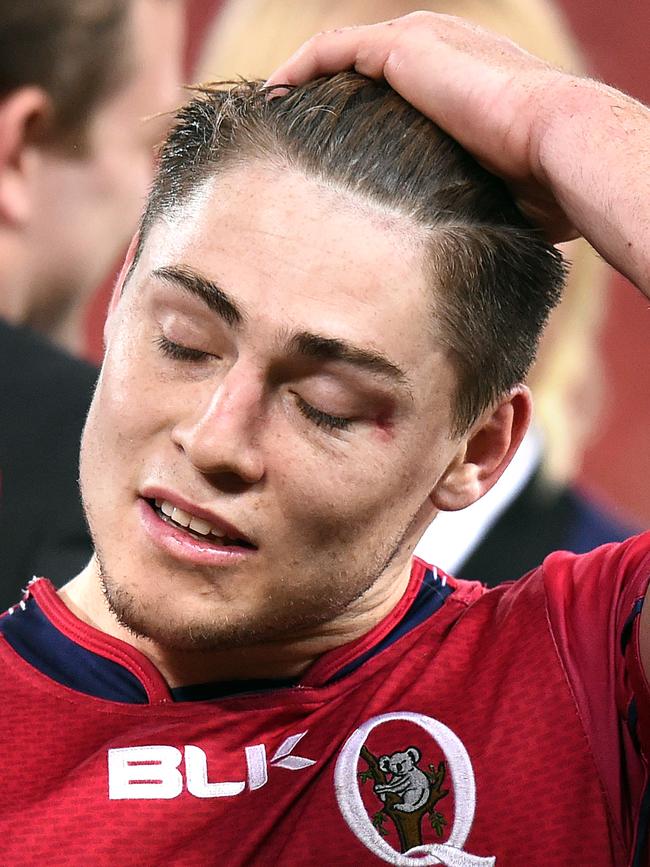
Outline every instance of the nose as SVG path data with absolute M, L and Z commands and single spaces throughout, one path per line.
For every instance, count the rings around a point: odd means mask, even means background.
M 172 431 L 172 439 L 201 473 L 213 476 L 228 476 L 249 485 L 260 481 L 264 474 L 264 463 L 259 439 L 263 409 L 263 386 L 235 364 L 222 379 L 216 389 L 206 381 L 206 394 L 191 407 L 187 417 L 175 425 Z

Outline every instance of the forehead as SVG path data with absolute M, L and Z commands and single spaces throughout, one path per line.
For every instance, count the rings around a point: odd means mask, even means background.
M 425 234 L 403 217 L 294 171 L 251 162 L 207 181 L 179 208 L 159 219 L 152 228 L 143 250 L 142 271 L 178 264 L 190 265 L 215 282 L 258 317 L 327 332 L 340 338 L 391 337 L 393 343 L 417 340 L 420 348 L 432 344 L 432 296 L 424 266 Z M 390 335 L 383 332 L 390 323 Z

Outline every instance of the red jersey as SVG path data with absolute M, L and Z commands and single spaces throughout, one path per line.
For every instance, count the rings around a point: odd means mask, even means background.
M 650 807 L 646 759 L 650 746 L 650 692 L 639 662 L 638 618 L 650 575 L 650 533 L 582 556 L 557 553 L 518 583 L 486 591 L 478 584 L 455 581 L 415 559 L 409 589 L 395 610 L 362 639 L 322 656 L 297 682 L 216 684 L 171 691 L 153 665 L 132 647 L 92 629 L 73 616 L 46 580 L 33 581 L 23 601 L 0 621 L 2 784 L 0 788 L 0 863 L 10 865 L 275 865 L 447 865 L 451 867 L 562 867 L 648 864 L 643 844 Z

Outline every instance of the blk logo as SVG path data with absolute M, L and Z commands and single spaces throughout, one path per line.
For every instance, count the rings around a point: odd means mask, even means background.
M 247 772 L 245 780 L 225 781 L 210 781 L 207 756 L 201 748 L 193 745 L 185 745 L 183 751 L 173 746 L 157 745 L 110 749 L 108 753 L 108 778 L 109 800 L 133 799 L 173 799 L 181 795 L 185 786 L 190 794 L 198 798 L 210 798 L 231 797 L 241 794 L 247 787 L 251 791 L 262 788 L 268 781 L 269 767 L 298 771 L 315 764 L 315 760 L 291 754 L 307 731 L 285 738 L 269 762 L 265 745 L 261 743 L 244 749 Z M 185 779 L 179 767 L 184 758 Z

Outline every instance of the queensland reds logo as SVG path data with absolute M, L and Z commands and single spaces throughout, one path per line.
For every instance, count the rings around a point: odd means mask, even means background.
M 352 831 L 365 846 L 384 861 L 399 867 L 422 867 L 439 864 L 449 867 L 494 867 L 497 858 L 476 856 L 463 850 L 474 820 L 476 797 L 474 773 L 468 753 L 460 739 L 444 724 L 430 717 L 410 712 L 394 712 L 373 717 L 353 732 L 342 749 L 335 768 L 335 787 L 337 800 L 343 816 Z M 391 722 L 406 722 L 422 728 L 444 753 L 446 761 L 426 769 L 419 767 L 422 758 L 420 748 L 405 743 L 397 752 L 379 757 L 373 755 L 366 747 L 366 741 L 371 732 L 379 726 Z M 446 840 L 440 843 L 422 843 L 421 821 L 427 813 L 438 836 L 442 836 L 446 821 L 435 805 L 448 794 L 448 789 L 443 788 L 448 766 L 453 786 L 455 808 L 452 827 Z M 360 786 L 371 780 L 379 808 L 372 820 L 362 800 Z M 401 851 L 393 848 L 385 838 L 387 834 L 383 824 L 387 820 L 391 821 L 400 839 Z M 367 770 L 359 771 L 359 758 L 366 762 Z

